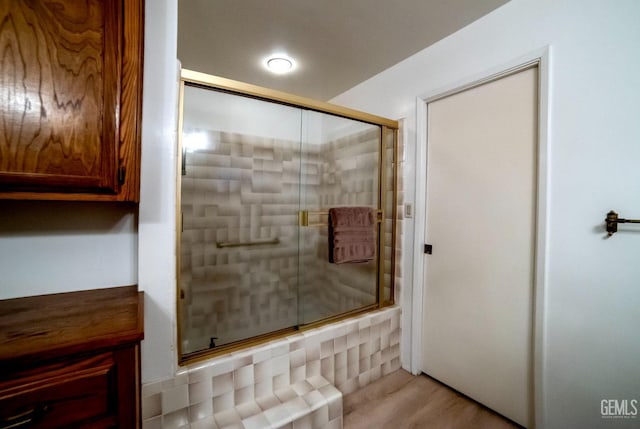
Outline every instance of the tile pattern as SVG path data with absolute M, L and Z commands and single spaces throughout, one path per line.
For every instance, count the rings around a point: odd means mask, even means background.
M 310 157 L 317 160 L 319 168 L 319 181 L 312 183 L 303 180 L 303 201 L 306 209 L 312 211 L 326 211 L 329 207 L 342 206 L 362 206 L 377 207 L 379 147 L 379 127 L 372 127 L 366 130 L 329 140 L 321 145 L 313 147 Z M 303 300 L 302 315 L 303 324 L 375 303 L 377 270 L 375 262 L 339 265 L 328 263 L 328 229 L 324 227 L 312 227 L 301 230 L 303 247 L 301 284 Z M 317 219 L 326 224 L 327 219 Z
M 290 428 L 340 428 L 342 423 L 342 408 L 328 399 L 335 397 L 334 385 L 343 394 L 350 393 L 400 368 L 400 308 L 390 307 L 347 320 L 297 334 L 289 337 L 213 359 L 196 366 L 187 367 L 172 379 L 144 384 L 142 390 L 143 429 L 214 428 L 229 426 L 240 428 L 271 428 L 279 418 L 291 421 Z M 318 408 L 304 416 L 297 414 L 304 410 L 320 404 Z
M 301 154 L 299 143 L 230 133 L 203 131 L 211 143 L 208 150 L 186 154 L 186 174 L 182 179 L 183 230 L 181 244 L 182 333 L 183 351 L 189 352 L 208 348 L 210 337 L 217 337 L 218 345 L 296 325 L 310 322 L 375 303 L 376 263 L 337 265 L 327 263 L 327 228 L 317 227 L 298 229 L 297 212 L 300 208 L 300 197 L 305 210 L 319 210 L 338 205 L 376 205 L 379 132 L 375 126 L 366 131 L 331 140 L 320 145 L 308 145 Z M 278 237 L 279 245 L 218 249 L 215 242 L 228 242 L 266 240 Z M 390 229 L 386 227 L 385 270 L 388 285 L 390 268 Z M 390 225 L 391 210 L 387 209 L 386 225 Z M 387 160 L 393 150 L 387 148 Z
M 395 163 L 394 142 L 392 133 L 386 133 L 382 143 L 385 154 L 385 158 L 386 162 L 384 167 L 385 171 L 385 184 L 383 188 L 385 193 L 385 217 L 383 226 L 385 235 L 384 240 L 384 247 L 385 262 L 384 271 L 384 286 L 385 284 L 384 294 L 385 300 L 388 301 L 392 299 L 391 295 L 391 255 L 393 251 L 393 243 L 392 239 L 393 227 L 393 190 L 394 186 L 393 177 L 393 167 Z
M 181 288 L 184 294 L 182 316 L 182 329 L 183 349 L 188 352 L 208 348 L 210 337 L 218 337 L 217 344 L 222 344 L 295 325 L 298 317 L 297 310 L 298 233 L 297 221 L 300 155 L 299 143 L 210 131 L 206 131 L 207 140 L 213 142 L 211 149 L 186 154 L 186 175 L 182 177 L 182 194 L 183 230 L 181 244 Z M 251 247 L 217 248 L 216 242 L 242 242 L 266 240 L 278 237 L 280 244 Z
M 394 302 L 399 303 L 403 280 L 402 261 L 402 247 L 405 240 L 411 240 L 414 238 L 404 236 L 405 210 L 404 206 L 405 202 L 404 193 L 404 174 L 405 150 L 403 134 L 403 129 L 401 126 L 398 135 L 398 141 L 397 160 L 395 160 L 397 165 L 397 207 L 396 226 L 395 230 L 396 236 L 396 245 L 394 250 L 395 254 L 395 261 Z M 390 295 L 391 291 L 386 291 L 385 295 Z

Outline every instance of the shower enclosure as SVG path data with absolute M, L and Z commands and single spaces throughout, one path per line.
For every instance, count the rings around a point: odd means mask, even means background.
M 183 69 L 180 99 L 180 141 L 178 179 L 178 280 L 179 354 L 181 362 L 322 323 L 392 303 L 395 233 L 395 168 L 397 122 L 323 103 Z M 337 264 L 329 262 L 328 210 L 335 207 L 370 207 L 375 216 L 376 257 L 365 262 Z

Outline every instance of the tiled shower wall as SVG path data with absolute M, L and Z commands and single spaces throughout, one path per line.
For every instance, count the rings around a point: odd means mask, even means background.
M 182 190 L 183 228 L 181 246 L 182 339 L 184 352 L 206 349 L 212 336 L 220 344 L 296 325 L 299 319 L 306 323 L 374 303 L 376 282 L 375 263 L 338 265 L 328 263 L 327 226 L 297 229 L 297 213 L 299 209 L 322 210 L 335 206 L 352 205 L 377 206 L 379 128 L 374 128 L 319 144 L 305 145 L 301 160 L 300 143 L 206 130 L 208 140 L 215 142 L 212 149 L 186 154 Z M 215 242 L 247 242 L 278 238 L 280 244 L 219 249 Z M 385 272 L 390 273 L 390 252 L 386 251 Z M 386 244 L 388 250 L 391 243 L 389 232 Z
M 185 173 L 182 177 L 181 205 L 183 214 L 180 285 L 182 295 L 182 328 L 183 350 L 192 351 L 208 348 L 210 337 L 217 337 L 220 344 L 296 325 L 298 318 L 297 308 L 298 292 L 298 232 L 300 143 L 211 131 L 206 131 L 209 141 L 215 142 L 213 149 L 186 154 Z M 278 238 L 280 244 L 217 249 L 216 242 L 249 242 Z
M 332 207 L 345 206 L 359 206 L 378 207 L 379 127 L 372 127 L 367 130 L 336 138 L 310 148 L 311 156 L 318 168 L 318 180 L 312 183 L 303 177 L 303 197 L 304 205 L 307 210 L 325 211 Z M 327 220 L 325 216 L 323 226 L 310 227 L 302 230 L 304 247 L 302 263 L 303 268 L 301 286 L 304 292 L 303 299 L 303 319 L 308 322 L 362 307 L 376 302 L 376 281 L 377 275 L 375 262 L 336 265 L 328 262 L 328 235 Z
M 234 407 L 246 405 L 258 412 L 265 410 L 265 401 L 259 400 L 273 392 L 308 378 L 321 375 L 346 395 L 400 368 L 400 308 L 390 307 L 354 318 L 297 334 L 262 345 L 210 360 L 203 364 L 185 368 L 173 379 L 145 384 L 142 389 L 142 407 L 143 429 L 170 429 L 203 427 L 217 427 L 216 414 Z M 196 423 L 207 422 L 205 426 Z

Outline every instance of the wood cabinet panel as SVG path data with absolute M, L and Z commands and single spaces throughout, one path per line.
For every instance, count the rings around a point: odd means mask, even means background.
M 17 425 L 24 422 L 24 427 L 43 428 L 82 427 L 93 428 L 137 428 L 140 423 L 140 342 L 143 337 L 143 294 L 134 286 L 121 287 L 5 300 L 0 301 L 0 427 L 23 427 Z
M 129 0 L 5 0 L 0 3 L 0 163 L 0 198 L 84 199 L 138 201 L 142 50 L 142 2 Z
M 117 424 L 117 405 L 111 399 L 118 394 L 113 390 L 116 385 L 114 378 L 118 369 L 112 353 L 103 353 L 99 355 L 67 361 L 62 365 L 51 365 L 18 374 L 8 381 L 0 381 L 0 427 L 22 424 L 31 428 L 58 428 L 80 423 L 103 421 L 108 426 Z

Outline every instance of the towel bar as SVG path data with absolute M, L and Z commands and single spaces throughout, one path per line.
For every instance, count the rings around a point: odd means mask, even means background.
M 220 248 L 241 247 L 248 246 L 267 245 L 272 244 L 279 244 L 280 242 L 279 238 L 274 238 L 267 240 L 260 241 L 242 242 L 216 242 L 216 248 Z
M 606 226 L 606 230 L 608 234 L 608 236 L 612 236 L 617 230 L 617 223 L 640 223 L 640 219 L 629 219 L 619 218 L 617 213 L 615 211 L 611 210 L 607 215 L 605 219 Z
M 298 212 L 299 222 L 299 226 L 311 227 L 320 226 L 328 226 L 328 219 L 329 211 L 310 211 L 304 210 Z M 376 210 L 376 223 L 381 223 L 384 218 L 384 214 L 382 210 Z M 314 216 L 319 217 L 319 219 L 315 221 L 310 221 L 310 218 Z

